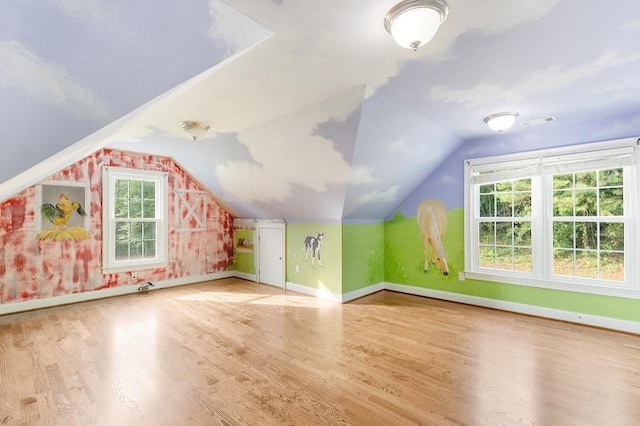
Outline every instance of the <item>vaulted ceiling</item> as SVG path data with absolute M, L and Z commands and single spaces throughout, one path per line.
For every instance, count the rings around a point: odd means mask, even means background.
M 591 0 L 448 0 L 451 14 L 431 43 L 416 52 L 399 48 L 382 27 L 383 16 L 396 0 L 203 0 L 179 1 L 75 0 L 5 0 L 0 3 L 0 139 L 3 149 L 0 171 L 0 198 L 4 198 L 103 146 L 171 156 L 239 217 L 282 217 L 301 220 L 378 219 L 385 217 L 463 143 L 478 139 L 497 140 L 504 135 L 492 135 L 481 120 L 487 114 L 507 110 L 519 111 L 521 121 L 554 115 L 567 132 L 596 122 L 611 127 L 614 115 L 626 117 L 617 134 L 640 133 L 640 54 L 636 46 L 640 33 L 640 3 L 634 0 L 619 0 L 605 4 Z M 179 126 L 180 120 L 200 120 L 212 126 L 207 135 L 194 143 Z M 515 128 L 512 133 L 536 132 Z

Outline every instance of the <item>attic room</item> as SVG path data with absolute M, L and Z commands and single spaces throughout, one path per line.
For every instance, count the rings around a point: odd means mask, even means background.
M 5 1 L 0 4 L 0 125 L 3 148 L 0 187 L 0 425 L 247 424 L 488 425 L 507 424 L 635 424 L 640 416 L 640 192 L 640 76 L 640 3 L 630 0 L 602 4 L 591 0 L 376 0 L 195 0 L 185 3 L 113 0 Z

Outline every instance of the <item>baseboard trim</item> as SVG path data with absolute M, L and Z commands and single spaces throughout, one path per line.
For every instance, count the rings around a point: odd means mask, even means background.
M 72 294 L 42 299 L 37 299 L 0 305 L 0 315 L 4 315 L 33 310 L 70 304 L 124 295 L 136 293 L 139 286 L 145 282 L 105 289 Z M 149 288 L 150 291 L 166 288 L 179 286 L 220 279 L 234 277 L 234 271 L 223 271 L 210 274 L 194 276 L 188 276 L 156 282 L 154 282 L 154 286 Z
M 386 282 L 381 282 L 379 283 L 370 285 L 366 287 L 346 293 L 342 295 L 342 303 L 344 303 L 366 296 L 377 292 L 385 289 Z
M 233 272 L 233 276 L 242 279 L 256 282 L 257 278 L 255 274 L 253 274 L 237 271 L 231 271 Z
M 330 292 L 326 290 L 322 290 L 286 281 L 286 290 L 290 290 L 295 292 L 304 294 L 312 296 L 321 299 L 339 303 L 342 303 L 342 295 Z
M 383 287 L 387 290 L 427 297 L 460 303 L 496 309 L 529 315 L 575 323 L 631 333 L 640 334 L 640 323 L 627 320 L 623 320 L 606 317 L 537 306 L 519 303 L 486 298 L 411 286 L 386 282 Z

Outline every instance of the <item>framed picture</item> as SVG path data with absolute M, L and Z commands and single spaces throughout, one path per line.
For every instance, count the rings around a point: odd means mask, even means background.
M 81 228 L 88 231 L 90 226 L 90 203 L 89 184 L 84 182 L 47 181 L 36 185 L 36 206 L 35 211 L 36 221 L 36 232 L 39 233 L 59 228 L 69 228 L 76 229 Z M 51 213 L 51 208 L 43 208 L 43 206 L 53 207 L 53 213 Z M 81 212 L 87 213 L 84 216 Z

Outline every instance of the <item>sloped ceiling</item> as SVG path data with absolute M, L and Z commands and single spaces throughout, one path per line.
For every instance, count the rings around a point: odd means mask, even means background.
M 302 220 L 383 219 L 463 142 L 478 139 L 500 140 L 501 135 L 491 135 L 481 118 L 504 109 L 520 111 L 522 120 L 557 115 L 559 125 L 580 127 L 595 121 L 612 124 L 604 118 L 639 113 L 640 57 L 636 45 L 640 30 L 640 2 L 629 0 L 604 3 L 591 0 L 449 0 L 450 15 L 433 41 L 416 53 L 397 47 L 383 28 L 382 19 L 395 0 L 369 2 L 358 0 L 201 0 L 164 2 L 113 0 L 44 0 L 40 3 L 6 0 L 0 3 L 0 138 L 3 148 L 0 199 L 103 146 L 172 156 L 236 215 L 257 218 L 278 217 Z M 184 119 L 204 121 L 212 126 L 207 136 L 193 143 L 177 124 Z M 618 133 L 640 128 L 633 120 Z

